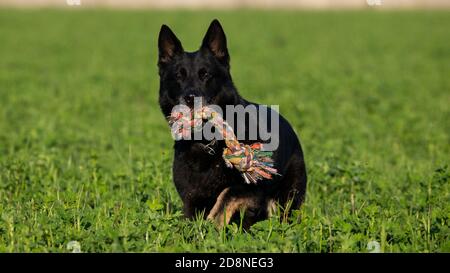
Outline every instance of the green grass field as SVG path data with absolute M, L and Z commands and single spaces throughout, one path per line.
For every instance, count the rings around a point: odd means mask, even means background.
M 216 11 L 186 12 L 71 10 L 0 10 L 0 252 L 68 252 L 67 242 L 78 241 L 83 252 L 166 252 L 179 251 L 214 252 L 368 252 L 368 242 L 377 241 L 382 252 L 450 252 L 450 168 L 450 13 L 437 11 L 381 12 L 308 12 Z M 276 217 L 259 223 L 246 232 L 234 225 L 218 230 L 209 222 L 182 220 L 180 200 L 171 179 L 172 141 L 169 130 L 157 103 L 159 80 L 156 67 L 158 30 L 163 23 L 170 25 L 188 50 L 196 50 L 212 18 L 221 20 L 227 34 L 234 81 L 244 98 L 263 104 L 279 104 L 281 112 L 292 124 L 302 140 L 309 175 L 307 199 L 301 210 L 302 223 L 280 223 Z

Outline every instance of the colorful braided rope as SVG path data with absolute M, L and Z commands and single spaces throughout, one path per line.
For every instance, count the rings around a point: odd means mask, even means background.
M 169 123 L 172 129 L 172 134 L 176 140 L 190 137 L 192 130 L 201 130 L 203 125 L 203 120 L 209 121 L 224 138 L 226 146 L 222 155 L 227 167 L 231 168 L 235 168 L 240 171 L 247 184 L 256 183 L 261 179 L 272 179 L 272 175 L 278 175 L 277 169 L 273 167 L 272 152 L 267 151 L 263 151 L 263 143 L 255 143 L 251 145 L 246 145 L 238 141 L 231 127 L 222 117 L 221 115 L 209 107 L 205 106 L 195 112 L 191 111 L 178 111 L 174 108 L 169 119 Z

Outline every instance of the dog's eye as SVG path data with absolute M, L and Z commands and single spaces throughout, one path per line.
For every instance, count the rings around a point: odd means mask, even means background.
M 207 73 L 206 69 L 203 68 L 198 71 L 198 75 L 199 79 L 203 81 L 209 78 L 210 76 L 208 72 Z
M 176 76 L 176 77 L 178 80 L 182 80 L 186 77 L 187 73 L 186 69 L 185 68 L 181 68 L 177 71 Z

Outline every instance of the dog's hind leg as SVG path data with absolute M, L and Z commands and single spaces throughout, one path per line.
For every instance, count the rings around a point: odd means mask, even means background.
M 220 225 L 223 225 L 223 222 L 227 222 L 230 220 L 225 220 L 224 213 L 226 214 L 226 211 L 227 199 L 230 199 L 228 195 L 229 195 L 230 187 L 228 187 L 223 190 L 217 198 L 217 200 L 215 204 L 208 214 L 207 219 L 215 222 Z
M 241 185 L 237 186 L 234 186 L 224 189 L 218 197 L 215 204 L 209 213 L 207 219 L 212 220 L 220 227 L 231 222 L 236 222 L 238 225 L 242 219 L 242 227 L 246 229 L 256 222 L 267 218 L 273 205 L 272 200 L 268 200 L 263 193 L 263 192 L 254 187 L 246 185 Z M 241 219 L 241 213 L 243 213 L 243 218 Z
M 276 199 L 278 203 L 281 207 L 283 211 L 282 220 L 287 220 L 290 216 L 293 210 L 299 209 L 304 201 L 305 197 L 307 182 L 307 177 L 304 163 L 302 157 L 296 155 L 291 158 L 288 167 L 281 181 L 276 195 Z

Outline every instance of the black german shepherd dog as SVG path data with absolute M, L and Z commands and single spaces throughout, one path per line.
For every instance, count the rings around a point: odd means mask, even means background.
M 222 157 L 222 152 L 225 145 L 223 140 L 211 142 L 204 140 L 177 140 L 174 145 L 173 180 L 184 205 L 184 216 L 192 219 L 199 215 L 214 221 L 219 225 L 235 221 L 242 221 L 243 228 L 247 228 L 256 222 L 268 218 L 277 206 L 288 216 L 292 209 L 298 209 L 304 200 L 307 179 L 302 149 L 294 131 L 287 121 L 275 111 L 270 109 L 269 116 L 276 115 L 279 121 L 279 144 L 272 157 L 280 175 L 270 180 L 261 180 L 254 184 L 246 184 L 239 171 L 227 167 Z M 162 25 L 159 35 L 159 58 L 158 62 L 160 81 L 159 104 L 165 117 L 170 116 L 172 108 L 180 103 L 193 107 L 193 97 L 200 97 L 206 105 L 211 104 L 220 106 L 225 114 L 225 105 L 241 105 L 245 107 L 250 104 L 261 107 L 257 104 L 249 102 L 241 97 L 234 86 L 230 73 L 230 60 L 224 31 L 218 20 L 213 20 L 198 51 L 194 52 L 185 52 L 180 42 L 168 26 Z M 262 122 L 247 116 L 244 120 L 237 120 L 236 124 L 240 122 Z M 238 140 L 246 144 L 265 141 L 260 140 L 258 135 L 258 140 Z M 236 117 L 228 117 L 224 116 L 226 120 Z M 268 129 L 272 125 L 267 123 Z

